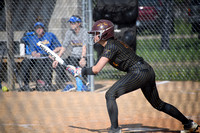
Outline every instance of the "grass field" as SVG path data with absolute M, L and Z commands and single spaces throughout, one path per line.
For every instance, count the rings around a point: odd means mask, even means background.
M 170 50 L 161 50 L 160 47 L 161 43 L 161 39 L 159 37 L 155 39 L 153 38 L 155 37 L 150 38 L 146 38 L 140 39 L 137 42 L 137 49 L 136 53 L 140 56 L 144 58 L 154 69 L 156 73 L 156 79 L 159 80 L 188 80 L 199 81 L 200 79 L 200 61 L 199 63 L 200 55 L 200 39 L 196 38 L 189 37 L 187 38 L 183 38 L 179 36 L 171 38 L 170 41 Z M 120 77 L 124 75 L 124 73 L 112 68 L 108 64 L 105 69 L 103 69 L 101 73 L 95 78 L 100 79 L 119 79 Z

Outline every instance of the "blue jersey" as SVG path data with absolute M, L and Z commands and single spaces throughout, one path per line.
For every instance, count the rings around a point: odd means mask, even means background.
M 33 51 L 37 51 L 36 52 L 41 54 L 42 55 L 48 55 L 47 53 L 38 46 L 37 45 L 37 44 L 40 40 L 41 42 L 52 50 L 53 50 L 57 47 L 60 47 L 61 45 L 57 38 L 54 34 L 50 32 L 46 32 L 41 38 L 37 38 L 39 37 L 36 35 L 29 36 L 29 49 L 32 54 Z
M 25 35 L 21 38 L 21 42 L 25 44 L 25 51 L 26 55 L 31 55 L 30 46 L 29 42 L 30 42 L 31 39 L 32 41 L 32 36 L 36 35 L 35 34 L 35 33 L 33 30 L 32 32 L 28 32 L 24 34 Z

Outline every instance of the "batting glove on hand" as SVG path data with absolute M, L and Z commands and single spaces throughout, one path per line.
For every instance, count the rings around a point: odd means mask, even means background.
M 82 68 L 78 67 L 76 69 L 76 67 L 71 65 L 67 65 L 67 66 L 66 70 L 70 72 L 74 77 L 77 77 L 79 74 L 81 77 L 81 72 Z

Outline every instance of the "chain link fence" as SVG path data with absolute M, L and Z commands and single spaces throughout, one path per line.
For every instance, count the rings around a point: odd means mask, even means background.
M 68 22 L 69 18 L 73 15 L 79 15 L 82 19 L 82 25 L 84 28 L 88 28 L 88 11 L 88 2 L 83 0 L 54 0 L 26 1 L 8 0 L 0 2 L 1 8 L 1 17 L 0 32 L 1 36 L 0 40 L 1 60 L 1 81 L 7 83 L 9 87 L 7 88 L 11 88 L 19 90 L 31 90 L 38 86 L 43 86 L 36 89 L 40 91 L 57 90 L 61 88 L 63 89 L 69 83 L 76 87 L 76 82 L 78 82 L 75 78 L 68 73 L 63 70 L 64 69 L 56 68 L 59 70 L 55 71 L 52 67 L 52 60 L 45 55 L 46 57 L 42 55 L 38 58 L 32 57 L 30 50 L 30 43 L 36 35 L 34 25 L 38 22 L 42 22 L 44 25 L 44 31 L 49 33 L 53 33 L 56 37 L 58 41 L 62 44 L 64 40 L 66 31 L 70 28 L 70 24 Z M 65 60 L 70 56 L 69 49 L 62 57 Z M 69 59 L 67 63 L 74 64 L 74 62 L 78 62 L 79 60 L 71 58 L 71 60 Z M 29 88 L 25 88 L 24 89 L 25 85 L 24 81 L 29 82 Z M 45 89 L 46 84 L 51 84 L 51 88 Z M 61 75 L 57 75 L 57 71 L 60 71 Z M 7 27 L 11 27 L 11 30 L 9 32 Z M 46 81 L 42 80 L 37 79 L 46 79 Z M 14 47 L 11 50 L 10 46 Z M 8 39 L 8 34 L 9 36 L 10 39 Z M 11 81 L 15 81 L 14 83 Z
M 199 81 L 200 77 L 199 64 L 200 55 L 199 47 L 200 41 L 199 36 L 200 38 L 199 31 L 200 5 L 199 1 L 195 0 L 187 1 L 180 1 L 172 0 L 168 1 L 162 0 L 139 0 L 138 4 L 139 8 L 139 15 L 136 23 L 137 29 L 137 48 L 136 53 L 141 56 L 149 63 L 153 66 L 157 76 L 157 80 L 188 80 Z M 117 79 L 124 75 L 123 71 L 120 73 L 108 65 L 96 78 L 103 79 Z M 122 32 L 120 36 L 122 40 L 126 41 L 126 38 L 129 38 L 130 34 L 124 34 L 125 32 L 118 27 L 117 32 L 121 31 Z M 126 27 L 125 31 L 130 31 L 134 32 L 134 27 Z
M 144 58 L 149 63 L 153 66 L 157 76 L 157 80 L 187 80 L 200 81 L 200 61 L 199 63 L 200 55 L 200 41 L 199 36 L 200 4 L 198 0 L 184 0 L 180 1 L 172 0 L 168 1 L 164 0 L 138 0 L 138 18 L 135 24 L 121 27 L 122 26 L 116 24 L 115 31 L 119 39 L 126 41 L 125 38 L 130 38 L 133 36 L 127 33 L 136 32 L 134 26 L 137 26 L 137 38 L 136 53 Z M 82 19 L 82 26 L 88 30 L 89 30 L 89 5 L 87 0 L 53 0 L 27 1 L 23 0 L 19 1 L 15 0 L 0 1 L 1 10 L 0 33 L 1 67 L 1 82 L 7 82 L 10 86 L 10 88 L 18 89 L 20 80 L 17 79 L 20 75 L 21 62 L 24 60 L 25 56 L 20 55 L 20 46 L 22 38 L 28 34 L 34 32 L 34 24 L 38 21 L 42 21 L 45 26 L 45 31 L 54 33 L 61 44 L 63 43 L 66 31 L 70 28 L 67 22 L 72 15 L 79 15 Z M 52 76 L 51 83 L 54 90 L 62 89 L 70 82 L 76 85 L 74 78 L 65 72 L 63 72 L 65 76 L 57 76 L 57 73 L 53 70 L 51 75 L 48 77 Z M 125 74 L 116 70 L 109 65 L 106 66 L 95 78 L 96 80 L 107 79 L 118 79 Z M 98 55 L 97 51 L 89 50 L 91 45 L 88 44 L 87 50 L 88 66 L 90 65 L 90 56 L 93 56 L 94 62 L 98 60 Z M 36 78 L 33 71 L 29 74 L 25 76 L 30 77 L 30 86 L 36 87 Z M 6 22 L 11 28 L 10 33 L 6 27 Z M 93 1 L 93 8 L 97 5 L 96 1 Z M 11 12 L 12 19 L 8 20 L 8 17 Z M 45 62 L 44 65 L 48 63 L 51 68 L 51 62 Z M 70 55 L 66 54 L 63 58 L 66 58 Z M 7 3 L 10 8 L 5 8 Z M 10 66 L 8 62 L 12 62 Z M 10 43 L 8 38 L 11 38 Z M 92 80 L 89 80 L 91 85 Z M 35 65 L 32 63 L 31 67 Z M 16 80 L 15 84 L 12 82 Z
M 79 15 L 82 19 L 82 26 L 88 30 L 91 30 L 91 24 L 99 17 L 113 20 L 115 25 L 115 35 L 132 47 L 135 52 L 146 60 L 155 69 L 159 95 L 162 100 L 175 106 L 188 118 L 200 124 L 200 97 L 199 81 L 200 79 L 200 15 L 200 0 L 139 0 L 135 3 L 138 0 L 93 0 L 91 5 L 91 0 L 2 0 L 0 4 L 0 89 L 1 112 L 0 119 L 0 133 L 8 133 L 12 132 L 19 133 L 35 132 L 54 133 L 78 133 L 107 132 L 110 125 L 109 117 L 107 113 L 105 94 L 108 89 L 120 78 L 126 73 L 117 70 L 108 64 L 105 67 L 99 74 L 94 77 L 89 76 L 84 78 L 91 84 L 84 90 L 89 91 L 94 91 L 94 93 L 84 93 L 74 92 L 66 93 L 62 92 L 71 87 L 77 88 L 77 84 L 78 80 L 69 73 L 61 68 L 59 71 L 62 75 L 58 75 L 57 71 L 52 68 L 52 61 L 49 57 L 32 58 L 26 45 L 35 34 L 34 25 L 37 21 L 43 22 L 45 26 L 45 31 L 53 33 L 59 42 L 63 45 L 65 34 L 68 29 L 70 29 L 70 24 L 67 22 L 72 15 Z M 140 131 L 145 132 L 179 132 L 184 127 L 179 121 L 165 114 L 155 110 L 144 97 L 141 91 L 135 91 L 117 99 L 119 114 L 119 124 L 123 131 L 128 132 L 136 132 Z M 87 47 L 87 67 L 91 66 L 96 63 L 102 51 L 102 47 L 97 44 L 93 45 L 89 36 L 89 41 Z M 61 57 L 66 61 L 67 59 L 73 64 L 76 60 L 68 57 L 72 54 L 70 50 Z M 43 80 L 38 80 L 38 73 L 47 79 L 51 87 L 46 88 L 46 82 Z M 23 80 L 27 78 L 30 82 L 28 84 L 31 89 L 25 89 Z M 138 17 L 136 22 L 134 19 L 134 13 L 138 4 Z M 29 91 L 36 90 L 33 92 L 17 92 L 22 90 Z M 107 5 L 105 9 L 100 3 L 102 2 Z M 6 86 L 10 91 L 5 93 L 1 91 L 7 91 Z M 28 69 L 22 69 L 23 66 Z M 127 23 L 131 21 L 135 23 Z M 41 93 L 39 91 L 46 91 Z M 136 38 L 133 37 L 137 34 Z

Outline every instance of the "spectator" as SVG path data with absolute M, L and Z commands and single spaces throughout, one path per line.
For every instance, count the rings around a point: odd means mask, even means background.
M 27 58 L 22 61 L 21 68 L 21 76 L 24 83 L 24 87 L 20 89 L 26 91 L 30 91 L 33 90 L 29 87 L 30 77 L 30 71 L 33 67 L 33 69 L 32 73 L 36 76 L 37 84 L 36 89 L 39 90 L 49 90 L 51 85 L 52 79 L 52 75 L 53 69 L 51 65 L 52 63 L 52 61 L 49 57 L 48 59 L 48 54 L 44 51 L 38 46 L 37 45 L 38 42 L 41 41 L 52 50 L 57 51 L 55 50 L 61 46 L 61 45 L 57 38 L 54 34 L 49 32 L 45 32 L 45 27 L 43 23 L 42 22 L 38 22 L 36 23 L 35 23 L 34 27 L 35 33 L 28 37 L 28 40 L 26 36 L 26 43 L 26 47 L 27 45 L 31 54 L 31 58 Z
M 86 49 L 88 41 L 88 36 L 87 31 L 86 29 L 82 27 L 81 22 L 82 22 L 81 18 L 77 15 L 72 15 L 68 21 L 70 23 L 70 27 L 72 27 L 66 32 L 63 44 L 63 47 L 60 47 L 58 56 L 59 54 L 60 58 L 64 53 L 64 52 L 71 53 L 68 58 L 65 59 L 65 63 L 73 65 L 77 67 L 82 67 L 86 66 Z M 59 76 L 57 77 L 64 77 L 61 75 L 66 73 L 63 73 L 64 69 L 60 64 L 59 66 L 57 61 L 54 61 L 53 64 L 52 64 L 56 71 Z M 82 81 L 81 82 L 79 78 L 76 78 L 77 91 L 84 91 L 83 89 L 84 87 Z

